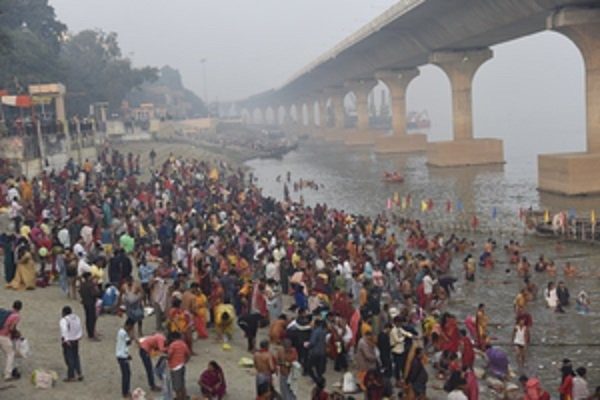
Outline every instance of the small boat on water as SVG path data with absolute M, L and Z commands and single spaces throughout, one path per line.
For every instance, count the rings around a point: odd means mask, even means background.
M 530 209 L 525 212 L 524 217 L 525 227 L 537 236 L 577 242 L 591 242 L 600 243 L 600 227 L 597 222 L 593 223 L 589 218 L 585 218 L 570 216 L 566 211 L 562 211 L 552 214 L 547 211 L 535 210 Z
M 404 182 L 404 178 L 400 173 L 396 172 L 384 172 L 384 176 L 382 177 L 382 181 L 388 183 L 400 183 Z

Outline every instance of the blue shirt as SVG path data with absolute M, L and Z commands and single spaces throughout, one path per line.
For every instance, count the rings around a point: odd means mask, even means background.
M 117 301 L 119 292 L 118 291 L 114 286 L 111 286 L 105 291 L 102 297 L 102 305 L 105 307 L 109 307 L 114 305 Z
M 152 277 L 155 269 L 153 266 L 146 264 L 142 264 L 139 268 L 138 274 L 139 274 L 140 281 L 143 283 L 148 283 Z
M 129 356 L 129 351 L 128 347 L 130 343 L 130 339 L 127 332 L 124 328 L 120 328 L 117 334 L 116 349 L 115 353 L 117 358 L 127 359 Z

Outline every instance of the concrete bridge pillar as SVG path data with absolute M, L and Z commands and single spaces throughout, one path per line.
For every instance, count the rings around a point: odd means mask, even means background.
M 406 91 L 410 82 L 420 74 L 418 68 L 409 68 L 411 69 L 390 70 L 380 71 L 375 74 L 376 78 L 386 84 L 390 92 L 392 120 L 392 135 L 375 138 L 375 152 L 380 153 L 397 153 L 421 151 L 425 151 L 427 147 L 427 138 L 425 134 L 419 133 L 408 135 L 406 128 Z
M 276 103 L 274 103 L 274 105 L 272 107 L 273 111 L 274 123 L 277 127 L 280 127 L 281 125 L 280 112 L 280 104 Z
M 427 150 L 428 163 L 435 166 L 455 166 L 493 164 L 504 162 L 502 141 L 498 139 L 474 139 L 472 121 L 472 80 L 477 70 L 483 63 L 491 58 L 493 54 L 489 48 L 465 51 L 444 51 L 436 52 L 430 55 L 430 62 L 440 67 L 447 75 L 450 81 L 452 93 L 453 127 L 454 127 L 453 141 L 429 143 Z
M 307 127 L 312 130 L 315 126 L 315 117 L 314 108 L 315 102 L 314 98 L 309 98 L 306 103 L 307 107 Z
M 328 97 L 325 95 L 321 95 L 318 99 L 318 125 L 321 130 L 325 130 L 328 126 L 328 112 L 327 107 Z
M 355 130 L 344 140 L 344 143 L 348 145 L 373 145 L 375 140 L 373 132 L 370 132 L 369 121 L 369 112 L 368 101 L 371 90 L 377 85 L 377 81 L 374 79 L 361 79 L 345 82 L 345 87 L 353 92 L 356 98 L 356 111 L 357 121 Z
M 313 136 L 320 138 L 325 138 L 329 130 L 328 124 L 327 105 L 329 96 L 325 93 L 319 93 L 316 98 L 316 102 L 318 110 L 318 114 L 314 114 L 314 106 L 313 109 Z
M 567 8 L 559 10 L 547 19 L 547 27 L 558 31 L 570 38 L 579 49 L 583 57 L 585 69 L 586 113 L 586 152 L 578 153 L 543 155 L 538 155 L 538 187 L 542 190 L 569 195 L 600 193 L 600 136 L 600 8 L 585 8 Z
M 296 117 L 295 122 L 298 127 L 304 127 L 304 113 L 303 111 L 304 101 L 300 101 L 295 104 L 296 111 Z
M 331 97 L 334 114 L 334 126 L 337 130 L 342 131 L 345 129 L 345 121 L 344 98 L 344 94 L 340 91 L 336 91 Z
M 287 129 L 291 129 L 292 125 L 293 125 L 291 115 L 291 105 L 287 104 L 282 104 L 283 110 L 283 120 L 282 125 L 287 131 Z
M 346 92 L 344 88 L 340 86 L 326 87 L 322 92 L 322 106 L 320 105 L 320 119 L 322 131 L 321 136 L 328 141 L 342 141 L 348 133 L 345 127 L 345 121 L 344 98 Z M 331 122 L 331 126 L 327 123 L 329 115 L 326 104 L 329 99 L 332 111 L 333 119 Z

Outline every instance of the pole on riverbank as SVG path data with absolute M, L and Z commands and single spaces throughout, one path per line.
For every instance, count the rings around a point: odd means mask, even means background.
M 44 142 L 43 139 L 41 127 L 41 121 L 37 118 L 36 125 L 36 131 L 38 143 L 39 150 L 40 164 L 40 171 L 44 170 L 45 164 L 44 166 L 45 160 L 45 155 L 46 155 Z

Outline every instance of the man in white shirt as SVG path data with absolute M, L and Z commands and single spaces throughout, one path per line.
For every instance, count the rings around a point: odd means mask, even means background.
M 280 282 L 280 274 L 279 265 L 275 262 L 273 257 L 269 255 L 268 261 L 265 267 L 265 275 L 267 280 L 272 279 L 276 281 L 276 282 Z
M 78 277 L 82 277 L 84 273 L 88 272 L 91 273 L 92 271 L 91 266 L 87 261 L 85 255 L 85 254 L 80 252 L 77 255 L 79 258 L 77 269 Z
M 80 319 L 77 315 L 72 313 L 71 307 L 65 306 L 62 310 L 62 317 L 59 323 L 61 335 L 61 339 L 64 358 L 68 369 L 67 378 L 63 380 L 66 382 L 80 381 L 84 379 L 81 370 L 78 343 L 82 336 L 82 328 Z
M 14 228 L 17 233 L 19 232 L 21 224 L 22 216 L 21 216 L 23 208 L 19 203 L 17 197 L 16 197 L 12 199 L 10 203 L 9 214 L 10 219 L 13 221 Z
M 62 227 L 59 231 L 57 236 L 59 241 L 65 249 L 67 249 L 71 247 L 70 242 L 70 238 L 68 230 L 66 227 Z
M 395 369 L 394 370 L 394 374 L 398 387 L 401 383 L 401 377 L 404 373 L 404 366 L 408 350 L 405 345 L 405 338 L 413 339 L 413 335 L 402 328 L 403 321 L 401 317 L 397 316 L 393 320 L 394 325 L 390 333 L 390 341 L 392 357 Z
M 432 278 L 431 273 L 427 268 L 425 274 L 422 281 L 423 283 L 423 290 L 426 300 L 426 308 L 429 307 L 431 299 L 432 299 L 433 295 L 433 288 L 437 281 Z
M 17 188 L 13 185 L 11 185 L 7 192 L 7 200 L 8 202 L 12 202 L 14 200 L 20 200 L 20 194 Z
M 120 328 L 117 334 L 115 353 L 121 372 L 121 393 L 123 398 L 130 398 L 131 395 L 130 390 L 130 385 L 131 371 L 129 363 L 130 363 L 131 357 L 129 353 L 129 347 L 131 343 L 131 337 L 135 323 L 134 321 L 128 318 L 125 322 L 124 326 Z
M 73 246 L 73 253 L 80 259 L 86 256 L 86 251 L 84 246 L 83 245 L 83 239 L 79 238 L 75 244 Z

